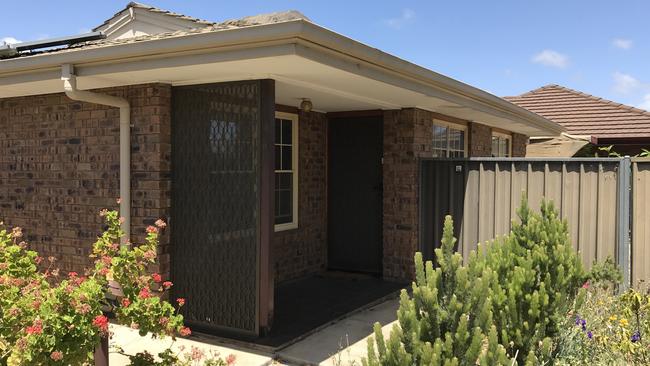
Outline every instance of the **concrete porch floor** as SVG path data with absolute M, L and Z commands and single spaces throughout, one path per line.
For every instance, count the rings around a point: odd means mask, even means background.
M 241 347 L 238 343 L 229 343 L 222 338 L 214 339 L 199 337 L 193 337 L 189 339 L 179 339 L 175 342 L 168 338 L 164 339 L 153 339 L 149 337 L 140 337 L 136 331 L 123 326 L 111 325 L 111 330 L 115 335 L 111 341 L 111 345 L 122 347 L 126 353 L 132 354 L 146 350 L 155 355 L 173 344 L 173 349 L 178 350 L 182 345 L 188 350 L 193 346 L 206 352 L 215 351 L 224 357 L 233 354 L 236 358 L 236 365 L 254 366 L 277 365 L 339 365 L 343 366 L 360 365 L 361 358 L 365 356 L 367 347 L 367 339 L 372 333 L 373 324 L 378 321 L 383 325 L 383 333 L 387 336 L 396 320 L 396 313 L 399 301 L 396 297 L 379 304 L 352 314 L 318 331 L 286 348 L 277 351 L 273 353 Z M 110 366 L 117 366 L 128 365 L 128 359 L 124 356 L 111 352 L 110 357 Z

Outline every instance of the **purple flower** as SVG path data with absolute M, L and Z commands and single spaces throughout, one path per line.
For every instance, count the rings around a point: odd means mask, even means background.
M 633 334 L 631 338 L 631 341 L 634 343 L 639 342 L 641 338 L 639 329 L 638 331 L 637 329 Z
M 582 330 L 585 331 L 586 331 L 586 321 L 585 319 L 581 319 L 581 322 L 580 322 Z
M 593 335 L 591 331 L 588 331 L 587 333 L 587 337 L 590 339 L 594 338 L 593 337 Z
M 577 314 L 576 317 L 575 323 L 576 325 L 580 325 L 581 323 L 581 319 Z

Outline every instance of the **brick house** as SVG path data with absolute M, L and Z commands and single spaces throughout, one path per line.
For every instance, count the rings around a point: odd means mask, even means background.
M 327 270 L 368 273 L 391 282 L 411 279 L 413 253 L 418 250 L 418 158 L 427 157 L 524 156 L 528 135 L 559 135 L 563 127 L 490 94 L 365 45 L 314 24 L 298 12 L 275 13 L 217 23 L 201 20 L 132 2 L 85 37 L 50 41 L 57 47 L 40 50 L 43 43 L 0 47 L 0 217 L 6 224 L 23 226 L 30 244 L 45 256 L 56 256 L 64 270 L 81 270 L 87 263 L 86 255 L 103 225 L 97 214 L 101 208 L 118 208 L 115 198 L 124 197 L 119 208 L 127 219 L 124 227 L 133 242 L 143 239 L 145 227 L 161 217 L 170 222 L 161 239 L 159 271 L 175 283 L 175 293 L 191 298 L 185 314 L 189 322 L 211 329 L 255 336 L 271 328 L 274 313 L 278 314 L 277 286 Z

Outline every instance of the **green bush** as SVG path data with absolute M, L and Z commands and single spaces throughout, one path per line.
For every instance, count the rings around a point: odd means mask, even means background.
M 471 253 L 468 262 L 463 266 L 460 254 L 454 252 L 453 224 L 450 217 L 446 217 L 441 248 L 435 250 L 437 269 L 431 261 L 423 265 L 421 253 L 415 255 L 416 279 L 412 286 L 412 296 L 403 290 L 398 311 L 399 326 L 395 325 L 388 339 L 384 339 L 379 323 L 375 325 L 375 335 L 368 343 L 368 358 L 363 361 L 367 366 L 412 365 L 485 365 L 508 364 L 516 361 L 531 365 L 549 360 L 553 349 L 552 338 L 558 335 L 566 314 L 578 289 L 586 277 L 579 258 L 573 250 L 569 240 L 567 224 L 560 219 L 552 203 L 542 202 L 540 214 L 533 213 L 524 199 L 518 212 L 521 223 L 514 224 L 510 234 L 485 245 L 479 245 L 477 251 Z

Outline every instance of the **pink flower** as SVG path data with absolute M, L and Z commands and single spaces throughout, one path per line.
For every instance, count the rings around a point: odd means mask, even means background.
M 108 213 L 109 211 L 106 209 L 102 209 L 101 211 L 100 209 L 99 216 L 101 217 L 105 217 Z
M 159 320 L 159 324 L 163 326 L 166 326 L 169 322 L 169 318 L 165 317 L 161 317 Z
M 161 229 L 163 229 L 168 225 L 162 219 L 158 219 L 155 223 L 155 227 L 156 226 Z
M 173 283 L 170 281 L 166 281 L 162 283 L 162 286 L 166 289 L 168 289 L 172 287 Z
M 74 278 L 78 276 L 78 273 L 76 272 L 69 272 L 68 275 L 69 278 Z
M 58 351 L 53 351 L 50 356 L 51 359 L 55 361 L 60 361 L 63 359 L 63 355 L 62 352 Z
M 193 361 L 199 361 L 205 357 L 205 352 L 198 348 L 199 347 L 192 346 L 191 349 L 191 356 L 190 356 Z
M 151 295 L 148 288 L 145 287 L 141 289 L 138 296 L 142 299 L 146 299 L 151 297 Z
M 234 364 L 236 360 L 236 356 L 233 354 L 231 354 L 227 356 L 225 360 L 227 364 L 228 365 L 232 365 Z
M 152 233 L 157 233 L 159 229 L 154 226 L 149 226 L 146 228 L 146 232 L 151 234 Z
M 14 238 L 19 238 L 23 236 L 22 229 L 23 228 L 18 227 L 14 227 L 12 230 L 11 236 Z
M 185 299 L 183 298 L 177 298 L 176 300 L 179 306 L 182 306 L 180 307 L 184 306 L 185 302 Z
M 156 258 L 156 253 L 152 250 L 148 250 L 143 254 L 145 259 L 151 260 Z
M 162 278 L 160 274 L 156 273 L 155 273 L 153 274 L 152 275 L 152 280 L 157 283 L 160 283 L 162 280 Z
M 35 259 L 35 262 L 37 265 L 41 263 L 44 259 L 43 257 L 39 256 L 38 255 Z
M 81 304 L 77 309 L 77 311 L 81 314 L 86 314 L 90 312 L 91 310 L 91 306 L 88 304 Z
M 112 258 L 109 256 L 102 256 L 101 260 L 102 260 L 103 263 L 107 265 L 111 265 L 112 261 Z
M 589 281 L 585 282 L 582 286 L 583 289 L 588 289 L 590 285 L 589 286 Z
M 181 329 L 179 331 L 180 335 L 183 336 L 187 336 L 191 335 L 191 331 L 190 328 L 186 327 L 181 327 Z
M 123 298 L 121 302 L 122 307 L 128 307 L 131 303 L 131 301 L 127 298 Z
M 108 331 L 108 319 L 105 315 L 99 315 L 94 318 L 92 324 L 100 330 L 100 332 L 105 333 Z
M 138 324 L 134 322 L 133 321 L 130 325 L 131 330 L 132 329 L 136 329 L 135 330 L 139 329 L 139 324 Z

